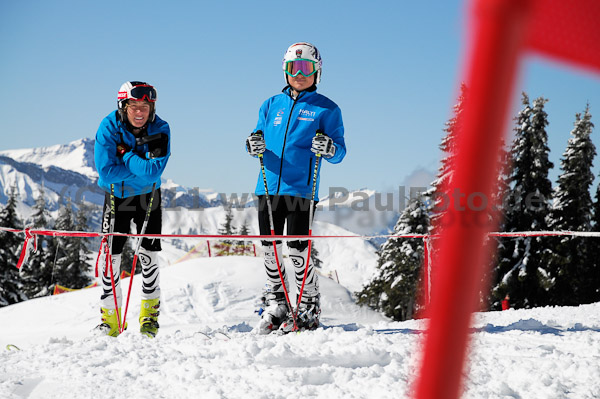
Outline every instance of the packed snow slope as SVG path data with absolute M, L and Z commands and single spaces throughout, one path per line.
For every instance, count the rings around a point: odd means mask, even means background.
M 348 290 L 331 280 L 321 277 L 323 312 L 321 329 L 297 334 L 259 336 L 251 332 L 259 317 L 253 313 L 265 278 L 261 259 L 252 257 L 197 258 L 165 267 L 161 274 L 162 299 L 159 336 L 150 339 L 138 333 L 140 278 L 134 279 L 127 331 L 118 338 L 94 335 L 92 329 L 99 321 L 99 290 L 95 288 L 32 300 L 0 309 L 0 398 L 289 398 L 407 398 L 417 376 L 421 345 L 426 321 L 391 322 L 375 312 L 355 306 Z M 463 398 L 600 398 L 600 303 L 582 306 L 482 313 L 475 315 Z M 217 331 L 227 332 L 229 340 L 220 335 Z M 202 332 L 214 335 L 208 339 Z

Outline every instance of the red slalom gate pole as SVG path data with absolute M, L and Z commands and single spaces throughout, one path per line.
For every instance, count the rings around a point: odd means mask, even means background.
M 468 334 L 472 314 L 477 308 L 478 294 L 486 252 L 484 243 L 486 236 L 494 228 L 488 220 L 491 200 L 485 206 L 473 206 L 473 200 L 479 199 L 479 203 L 490 199 L 497 174 L 498 155 L 507 120 L 510 101 L 519 59 L 524 47 L 530 0 L 475 0 L 472 4 L 476 19 L 471 32 L 473 40 L 467 73 L 467 86 L 469 90 L 461 123 L 462 129 L 457 132 L 457 154 L 454 166 L 454 179 L 446 188 L 449 205 L 440 222 L 441 236 L 434 251 L 436 270 L 436 283 L 433 287 L 429 312 L 430 322 L 425 339 L 424 353 L 415 390 L 416 399 L 455 399 L 459 397 L 468 341 Z
M 423 260 L 424 268 L 423 282 L 424 290 L 424 303 L 425 307 L 428 307 L 430 301 L 431 283 L 430 279 L 431 273 L 429 259 L 429 241 L 428 237 L 423 239 L 424 247 L 424 262 Z

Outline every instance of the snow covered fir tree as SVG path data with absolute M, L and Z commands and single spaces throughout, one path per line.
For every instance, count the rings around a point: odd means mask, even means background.
M 462 83 L 460 88 L 460 92 L 457 103 L 453 107 L 454 114 L 451 119 L 447 121 L 443 130 L 447 134 L 443 137 L 439 147 L 444 157 L 441 159 L 437 177 L 431 184 L 431 188 L 426 192 L 430 203 L 431 222 L 432 230 L 436 226 L 444 208 L 447 204 L 443 204 L 444 198 L 444 189 L 452 182 L 453 166 L 455 155 L 456 137 L 459 133 L 461 128 L 460 119 L 463 113 L 466 97 L 468 93 L 466 85 Z
M 592 165 L 596 150 L 591 138 L 593 126 L 588 104 L 582 114 L 576 114 L 576 120 L 566 149 L 561 160 L 561 172 L 554 193 L 554 205 L 551 213 L 550 228 L 556 231 L 572 231 L 589 232 L 591 228 L 593 203 L 590 191 L 594 178 L 592 171 Z M 565 237 L 552 238 L 554 251 L 549 263 L 549 274 L 552 282 L 549 291 L 549 302 L 554 305 L 575 305 L 600 300 L 597 294 L 599 278 L 590 251 L 597 242 L 597 238 L 563 236 Z
M 25 290 L 30 298 L 51 295 L 56 284 L 72 289 L 83 288 L 91 283 L 90 271 L 91 267 L 92 252 L 88 247 L 88 240 L 84 237 L 71 237 L 65 236 L 49 237 L 39 235 L 38 240 L 38 247 L 36 252 L 30 254 L 24 266 L 22 274 L 25 285 Z M 43 198 L 42 191 L 36 202 L 33 224 L 34 228 L 49 229 L 68 231 L 89 231 L 88 220 L 90 210 L 87 205 L 80 203 L 78 211 L 75 215 L 70 199 L 59 209 L 58 216 L 52 227 L 48 221 Z
M 237 230 L 234 225 L 234 217 L 231 203 L 225 206 L 225 219 L 218 230 L 218 234 L 228 236 L 237 234 Z M 232 255 L 236 252 L 234 246 L 238 245 L 236 241 L 229 239 L 222 239 L 217 246 L 220 255 Z
M 20 302 L 27 299 L 23 289 L 23 283 L 15 266 L 18 261 L 22 244 L 22 240 L 18 235 L 11 232 L 0 231 L 0 307 Z M 18 193 L 16 187 L 12 186 L 10 189 L 7 202 L 0 212 L 0 227 L 4 227 L 14 229 L 20 229 L 24 227 L 17 213 Z
M 69 282 L 71 288 L 83 288 L 91 283 L 90 274 L 91 269 L 90 265 L 94 253 L 89 246 L 89 239 L 85 237 L 80 238 L 72 237 L 71 250 L 71 261 L 67 274 L 71 277 Z M 92 207 L 87 204 L 83 201 L 77 203 L 77 209 L 74 216 L 73 225 L 75 231 L 80 231 L 84 232 L 90 230 L 89 221 Z
M 542 97 L 535 99 L 531 108 L 529 97 L 523 92 L 522 97 L 523 107 L 516 119 L 515 136 L 511 150 L 512 170 L 509 177 L 510 194 L 505 201 L 504 220 L 501 230 L 507 232 L 541 231 L 548 230 L 548 217 L 550 213 L 550 201 L 552 197 L 552 185 L 548 177 L 548 172 L 554 166 L 549 160 L 548 139 L 546 129 L 548 122 L 544 106 L 547 100 Z M 553 252 L 548 246 L 548 240 L 544 237 L 527 237 L 503 238 L 501 249 L 498 255 L 498 264 L 495 271 L 492 292 L 493 308 L 498 308 L 500 302 L 506 294 L 510 294 L 511 302 L 515 307 L 533 307 L 548 304 L 549 276 L 547 262 Z
M 501 150 L 498 179 L 494 195 L 491 199 L 493 211 L 489 220 L 495 225 L 494 217 L 501 222 L 498 231 L 515 232 L 558 230 L 581 231 L 600 230 L 600 184 L 595 203 L 591 201 L 590 193 L 593 177 L 591 170 L 595 149 L 590 139 L 592 124 L 588 105 L 583 115 L 577 114 L 575 125 L 561 164 L 562 171 L 554 192 L 548 175 L 553 165 L 550 161 L 547 132 L 548 116 L 544 108 L 547 99 L 539 97 L 531 104 L 528 96 L 523 92 L 521 110 L 516 118 L 515 137 L 509 152 Z M 500 302 L 506 295 L 510 295 L 512 308 L 527 308 L 551 304 L 564 305 L 586 303 L 600 300 L 599 254 L 596 238 L 570 237 L 528 237 L 489 238 L 493 255 L 483 278 L 491 282 L 492 290 L 480 293 L 481 308 L 500 309 Z M 399 314 L 399 301 L 395 303 L 397 313 L 390 309 L 389 291 L 391 286 L 397 287 L 400 270 L 407 265 L 406 258 L 391 250 L 398 241 L 390 238 L 380 249 L 377 275 L 357 295 L 360 302 L 399 320 L 409 316 L 407 312 Z M 442 160 L 438 175 L 427 194 L 429 199 L 430 234 L 440 216 L 442 190 L 451 183 L 456 133 L 460 127 L 459 118 L 465 98 L 466 89 L 463 85 L 453 118 L 444 127 L 445 136 L 439 148 L 446 154 Z M 394 231 L 415 232 L 400 226 L 406 214 L 402 214 Z M 414 291 L 404 294 L 413 301 L 416 297 Z M 435 271 L 436 264 L 430 266 Z
M 400 321 L 411 319 L 419 309 L 418 297 L 419 298 L 420 279 L 423 271 L 424 255 L 424 241 L 420 238 L 412 238 L 390 237 L 382 246 L 378 253 L 377 274 L 361 291 L 356 293 L 358 303 L 364 305 L 381 312 L 395 320 Z M 419 196 L 410 200 L 401 215 L 393 231 L 393 235 L 420 234 L 427 234 L 429 229 L 429 214 L 423 198 Z
M 46 236 L 37 236 L 37 250 L 29 255 L 28 259 L 22 267 L 21 276 L 25 284 L 24 289 L 26 295 L 30 298 L 49 295 L 52 291 L 53 287 L 53 269 L 55 250 L 56 246 L 53 243 L 53 238 Z M 42 187 L 39 192 L 35 202 L 31 226 L 35 229 L 52 229 L 51 216 L 48 210 L 45 197 L 45 191 Z
M 237 247 L 238 246 L 241 250 L 241 254 L 246 254 L 247 252 L 252 253 L 252 241 L 239 240 L 235 242 Z M 250 234 L 250 230 L 247 219 L 245 219 L 239 229 L 239 235 L 244 236 L 246 236 Z
M 8 272 L 17 276 L 20 289 L 20 300 L 52 295 L 55 285 L 59 285 L 74 289 L 82 288 L 90 284 L 91 280 L 90 276 L 92 252 L 88 247 L 88 240 L 84 237 L 53 237 L 46 235 L 37 235 L 32 243 L 31 248 L 22 265 L 20 271 L 15 267 L 23 245 L 23 239 L 18 234 L 1 232 L 4 236 L 2 240 L 3 246 L 0 251 L 10 250 L 12 260 Z M 53 222 L 46 203 L 45 192 L 42 186 L 36 198 L 33 212 L 26 225 L 31 228 L 43 230 L 88 231 L 89 227 L 87 221 L 92 212 L 86 204 L 79 204 L 79 209 L 74 217 L 70 200 L 60 208 L 57 219 Z M 23 225 L 18 219 L 14 219 L 12 208 L 15 208 L 18 195 L 15 188 L 5 209 L 5 227 Z M 11 286 L 9 279 L 3 280 L 2 289 Z
M 588 246 L 588 267 L 591 269 L 587 271 L 591 277 L 589 283 L 592 287 L 590 291 L 593 291 L 592 302 L 600 301 L 600 247 L 597 236 L 592 239 L 593 241 L 587 240 Z M 591 232 L 600 233 L 600 184 L 597 184 L 592 207 L 592 221 Z
M 461 86 L 457 102 L 453 108 L 453 116 L 447 121 L 443 130 L 445 134 L 439 147 L 443 155 L 436 179 L 431 183 L 431 187 L 426 194 L 431 219 L 429 233 L 433 235 L 439 233 L 439 226 L 443 212 L 448 206 L 447 187 L 452 184 L 453 176 L 453 165 L 456 155 L 456 138 L 461 130 L 461 120 L 468 94 L 468 89 L 464 83 Z M 495 193 L 491 199 L 492 209 L 497 211 L 489 215 L 490 223 L 495 223 L 501 215 L 502 201 L 507 190 L 506 175 L 508 160 L 508 154 L 502 148 L 499 163 L 501 167 Z M 490 299 L 488 292 L 480 292 L 481 308 L 486 308 Z M 500 244 L 498 240 L 490 237 L 490 244 L 495 250 Z M 432 254 L 431 258 L 435 258 L 435 245 L 431 245 Z M 483 279 L 489 278 L 489 271 L 482 274 Z M 495 265 L 495 257 L 491 259 L 492 269 Z M 436 265 L 431 265 L 434 271 Z M 432 271 L 432 277 L 436 274 Z

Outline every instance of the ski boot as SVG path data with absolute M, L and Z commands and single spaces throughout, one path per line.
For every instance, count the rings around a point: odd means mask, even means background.
M 151 338 L 155 337 L 158 331 L 159 325 L 157 321 L 159 313 L 160 299 L 156 298 L 157 299 L 143 299 L 141 303 L 141 307 L 139 319 L 140 327 L 140 332 L 145 335 Z
M 120 333 L 119 328 L 119 324 L 117 312 L 113 309 L 107 309 L 101 307 L 101 317 L 102 323 L 95 328 L 102 335 L 107 335 L 113 337 L 117 337 Z M 118 314 L 121 315 L 121 309 L 119 308 Z M 127 327 L 127 324 L 125 324 L 124 331 Z
M 319 326 L 319 320 L 321 311 L 320 304 L 320 293 L 313 297 L 303 297 L 297 312 L 296 323 L 298 331 L 316 330 Z M 289 315 L 286 321 L 282 323 L 279 329 L 280 333 L 285 334 L 294 330 L 294 323 L 292 315 Z
M 261 335 L 266 335 L 279 328 L 282 322 L 287 318 L 288 312 L 288 307 L 285 298 L 285 294 L 282 292 L 267 292 L 265 297 L 266 305 L 261 315 L 261 320 L 256 329 L 257 333 Z

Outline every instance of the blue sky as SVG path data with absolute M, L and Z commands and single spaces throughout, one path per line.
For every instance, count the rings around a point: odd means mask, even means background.
M 327 195 L 328 187 L 367 188 L 379 191 L 396 191 L 398 186 L 423 184 L 415 177 L 436 173 L 441 154 L 438 147 L 456 99 L 462 72 L 466 21 L 463 1 L 375 1 L 331 0 L 318 2 L 242 1 L 233 0 L 213 1 L 59 1 L 27 0 L 0 2 L 0 118 L 2 122 L 2 150 L 62 144 L 85 137 L 93 137 L 102 118 L 115 109 L 117 89 L 127 80 L 146 80 L 158 89 L 157 113 L 172 125 L 172 155 L 164 176 L 186 186 L 228 193 L 252 192 L 256 183 L 259 162 L 244 153 L 244 139 L 254 130 L 260 104 L 285 86 L 280 61 L 287 47 L 298 40 L 316 44 L 323 56 L 323 78 L 317 90 L 334 101 L 342 108 L 349 154 L 341 164 L 324 166 L 321 177 L 321 196 Z M 597 75 L 535 58 L 526 59 L 514 99 L 515 116 L 521 91 L 526 91 L 531 99 L 542 96 L 548 99 L 549 128 L 553 184 L 576 114 L 590 101 L 593 120 L 600 128 L 600 79 Z M 599 149 L 600 145 L 596 131 L 592 138 Z

